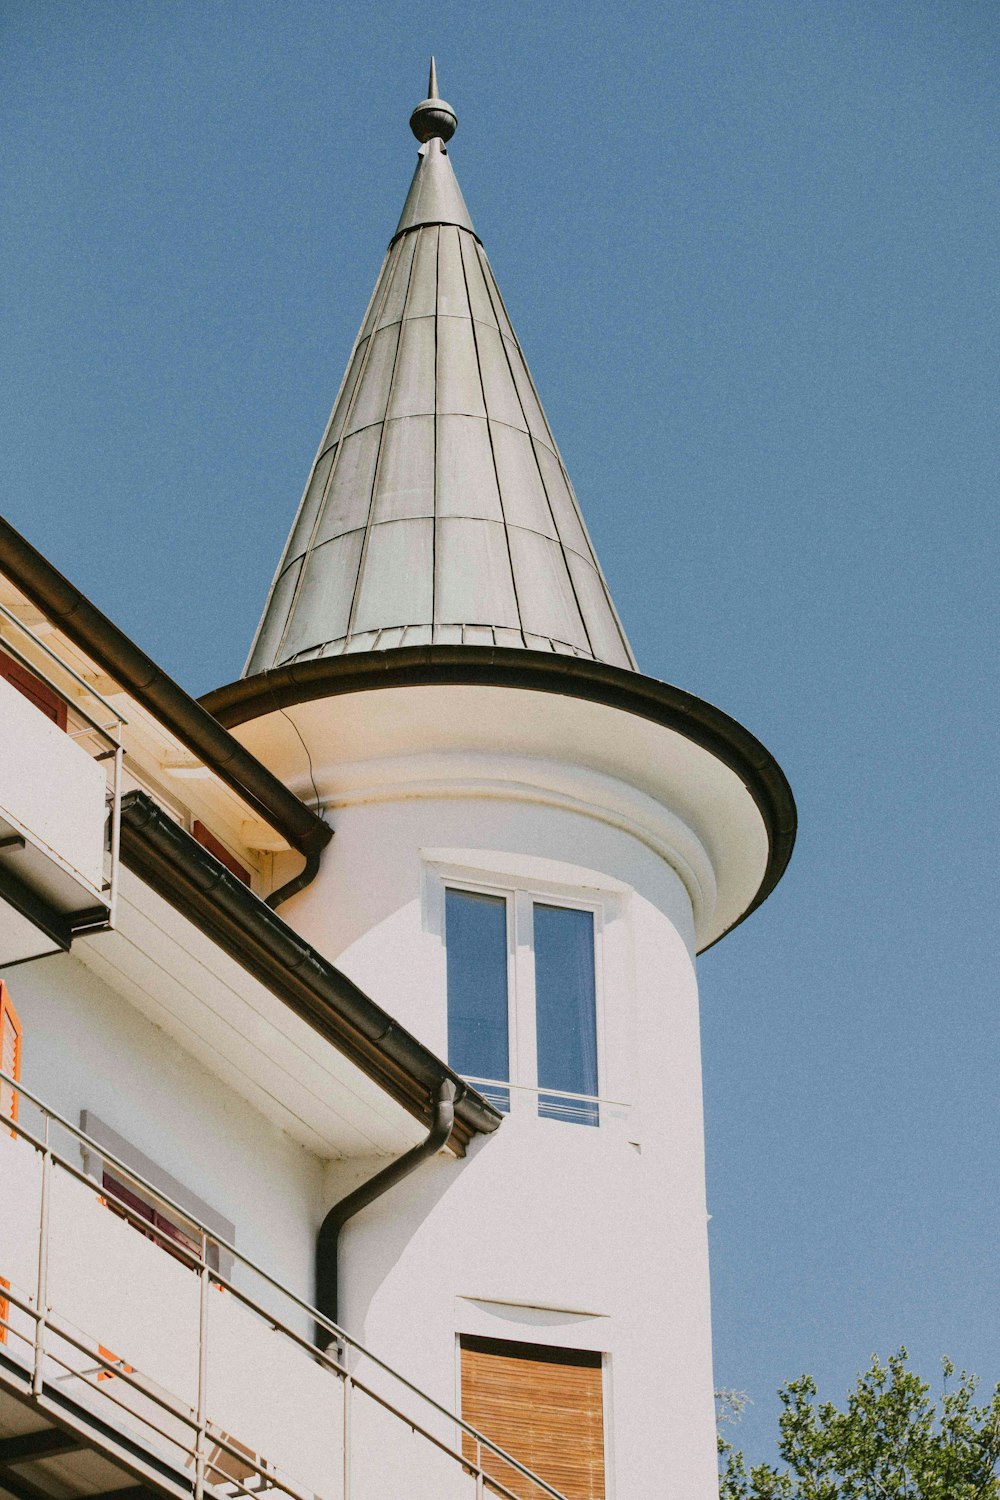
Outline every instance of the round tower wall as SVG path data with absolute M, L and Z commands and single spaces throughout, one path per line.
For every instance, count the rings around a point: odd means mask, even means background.
M 448 1407 L 461 1405 L 459 1337 L 467 1335 L 597 1351 L 603 1354 L 609 1494 L 708 1497 L 715 1494 L 709 1299 L 698 1013 L 691 898 L 676 870 L 636 835 L 595 816 L 492 786 L 488 795 L 460 779 L 449 788 L 439 781 L 435 794 L 368 789 L 355 800 L 333 793 L 336 834 L 314 883 L 284 911 L 291 923 L 399 1021 L 443 1057 L 448 1054 L 446 888 L 506 894 L 510 901 L 577 905 L 595 912 L 599 1085 L 599 1126 L 539 1116 L 536 1093 L 512 1088 L 509 1113 L 495 1135 L 476 1139 L 462 1161 L 445 1151 L 346 1224 L 340 1247 L 340 1318 L 345 1327 Z M 330 1205 L 385 1163 L 357 1160 L 330 1165 L 325 1200 Z M 514 989 L 525 957 L 515 917 L 511 933 Z M 524 1038 L 512 1037 L 512 1078 L 523 1060 Z M 524 1017 L 514 994 L 512 1020 Z

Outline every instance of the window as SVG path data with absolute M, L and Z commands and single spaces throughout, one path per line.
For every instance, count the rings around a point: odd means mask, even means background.
M 0 677 L 6 680 L 60 728 L 66 730 L 68 717 L 66 705 L 49 685 L 6 653 L 0 650 Z
M 181 1248 L 180 1258 L 189 1263 L 191 1257 L 200 1259 L 201 1237 L 193 1225 L 186 1225 L 164 1212 L 152 1196 L 144 1193 L 137 1184 L 127 1185 L 105 1168 L 102 1173 L 102 1186 L 110 1196 L 108 1206 L 117 1212 L 142 1233 L 146 1233 L 137 1220 L 148 1222 L 152 1231 L 146 1236 L 170 1251 L 173 1243 Z M 217 1269 L 217 1248 L 208 1242 L 208 1263 Z
M 450 1065 L 463 1075 L 502 1081 L 510 1077 L 509 1052 L 508 918 L 506 897 L 448 888 L 446 895 L 448 1024 L 448 1057 Z M 500 1109 L 509 1109 L 509 1090 L 492 1088 L 483 1090 Z
M 538 1087 L 592 1097 L 598 1095 L 594 915 L 589 911 L 534 903 L 533 912 Z M 554 1094 L 539 1093 L 539 1113 L 559 1119 L 565 1115 L 569 1102 Z M 597 1104 L 574 1104 L 579 1123 L 598 1124 Z
M 599 1051 L 596 910 L 539 900 L 529 891 L 492 892 L 449 885 L 445 892 L 445 934 L 448 1018 L 448 1056 L 451 1066 L 470 1079 L 501 1109 L 529 1107 L 544 1117 L 591 1125 L 599 1124 Z
M 108 1195 L 108 1207 L 129 1220 L 133 1227 L 169 1251 L 176 1245 L 176 1255 L 185 1260 L 200 1255 L 201 1239 L 199 1224 L 208 1228 L 207 1253 L 208 1266 L 228 1278 L 232 1272 L 233 1255 L 211 1238 L 211 1230 L 232 1245 L 235 1241 L 235 1226 L 92 1113 L 81 1111 L 81 1129 L 91 1140 L 136 1173 L 136 1178 L 107 1161 L 92 1148 L 84 1148 L 84 1170 Z M 159 1191 L 191 1215 L 190 1221 L 157 1197 Z M 140 1221 L 150 1224 L 150 1230 L 145 1232 Z
M 465 1335 L 460 1340 L 461 1374 L 461 1416 L 470 1424 L 571 1500 L 603 1500 L 606 1494 L 602 1354 Z M 513 1494 L 526 1500 L 536 1500 L 538 1489 L 507 1464 L 484 1449 L 481 1466 Z M 463 1434 L 463 1456 L 476 1460 L 476 1440 Z

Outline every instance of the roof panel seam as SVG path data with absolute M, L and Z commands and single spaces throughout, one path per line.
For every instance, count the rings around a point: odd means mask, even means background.
M 439 297 L 440 227 L 436 231 L 434 303 L 434 362 L 433 375 L 434 387 L 433 406 L 434 410 L 432 503 L 433 511 L 431 568 L 431 621 L 432 629 L 436 617 L 438 593 L 438 550 L 439 486 L 438 455 L 439 440 L 438 435 L 438 370 L 439 348 L 437 308 Z
M 402 343 L 402 327 L 410 297 L 415 256 L 411 255 L 407 275 L 407 280 L 392 366 L 386 392 L 385 412 L 381 421 L 375 462 L 369 497 L 368 513 L 348 619 L 346 635 L 350 638 L 356 618 L 366 566 L 382 460 L 385 434 L 386 417 L 391 404 Z
M 268 618 L 269 608 L 276 586 L 285 570 L 288 550 L 304 507 L 317 465 L 327 450 L 324 446 L 335 413 L 343 391 L 349 377 L 355 354 L 373 304 L 378 293 L 379 282 L 384 274 L 390 257 L 391 245 L 386 250 L 377 280 L 368 304 L 346 368 L 332 406 L 330 415 L 321 437 L 319 447 L 309 472 L 305 486 L 289 532 L 285 547 L 270 586 L 263 611 L 244 666 L 244 675 L 248 670 Z M 274 660 L 278 659 L 285 632 L 284 626 Z M 291 612 L 296 590 L 293 590 L 293 600 L 289 604 L 286 616 L 286 625 Z M 323 500 L 322 496 L 317 509 L 317 515 L 322 511 Z
M 507 518 L 500 472 L 497 462 L 492 430 L 490 420 L 475 320 L 471 317 L 472 307 L 464 258 L 460 256 L 460 262 L 467 300 L 469 307 L 477 371 L 483 399 L 483 408 L 486 415 L 486 427 L 495 477 L 504 533 L 504 539 L 518 622 L 522 639 L 524 638 L 524 624 L 507 523 Z
M 545 482 L 545 477 L 531 438 L 531 425 L 514 372 L 506 342 L 501 335 L 501 344 L 516 399 L 524 420 L 528 443 L 551 520 L 554 534 L 560 546 L 560 557 L 590 653 L 596 658 L 596 653 L 587 622 L 563 548 L 561 533 Z M 547 431 L 549 424 L 535 392 L 537 406 Z M 521 353 L 520 346 L 516 345 L 516 351 L 521 360 L 522 365 L 527 371 L 527 364 Z M 492 296 L 489 285 L 484 277 L 488 297 Z
M 348 404 L 338 438 L 337 447 L 311 529 L 309 543 L 303 555 L 303 565 L 289 601 L 281 636 L 275 651 L 275 662 L 281 660 L 308 566 L 309 557 L 314 548 L 318 528 L 321 523 L 334 479 L 339 467 L 344 449 L 344 439 L 348 434 L 348 422 L 357 402 L 372 353 L 378 317 L 376 313 L 357 375 L 348 399 Z M 381 286 L 381 295 L 378 303 L 379 313 L 385 304 L 392 279 L 390 271 L 396 265 L 387 251 L 373 297 L 365 316 L 366 323 Z M 331 415 L 332 421 L 350 373 L 365 324 L 363 322 Z

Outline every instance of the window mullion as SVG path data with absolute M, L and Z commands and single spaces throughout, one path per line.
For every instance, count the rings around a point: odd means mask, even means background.
M 528 1091 L 537 1088 L 537 1059 L 533 917 L 533 901 L 530 892 L 518 889 L 514 894 L 515 926 L 515 951 L 514 974 L 517 1057 L 516 1081 Z M 520 1105 L 533 1114 L 536 1110 L 536 1099 L 532 1092 L 515 1091 Z

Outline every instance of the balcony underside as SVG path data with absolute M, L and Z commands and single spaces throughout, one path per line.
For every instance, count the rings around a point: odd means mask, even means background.
M 46 1386 L 39 1395 L 32 1395 L 31 1372 L 9 1354 L 0 1349 L 0 1500 L 76 1500 L 76 1496 L 97 1500 L 143 1500 L 147 1496 L 189 1497 L 193 1492 L 193 1478 L 169 1469 L 65 1392 Z
M 52 881 L 39 876 L 35 867 L 45 856 L 27 844 L 21 849 L 13 842 L 4 850 L 3 843 L 19 837 L 8 832 L 8 825 L 0 818 L 0 964 L 8 965 L 69 949 L 74 934 L 82 930 L 91 931 L 107 926 L 110 911 L 106 905 L 79 905 L 80 891 L 75 903 L 51 891 Z M 7 857 L 12 849 L 21 856 L 17 862 Z

